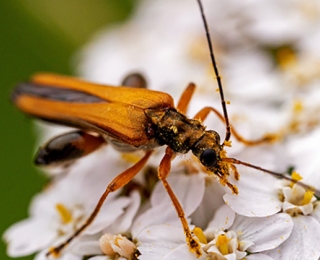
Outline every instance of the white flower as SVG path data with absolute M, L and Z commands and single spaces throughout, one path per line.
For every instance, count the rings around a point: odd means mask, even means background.
M 99 239 L 100 247 L 103 253 L 108 256 L 113 256 L 117 254 L 124 257 L 126 259 L 132 259 L 134 253 L 136 249 L 134 243 L 129 240 L 121 235 L 119 234 L 117 235 L 105 234 Z
M 138 192 L 134 191 L 130 196 L 132 200 L 130 205 L 127 207 L 125 212 L 119 217 L 109 226 L 101 231 L 101 232 L 94 236 L 85 237 L 76 244 L 73 248 L 73 252 L 79 255 L 92 255 L 91 260 L 104 259 L 132 259 L 136 252 L 137 247 L 135 243 L 136 242 L 132 242 L 132 222 L 139 208 L 140 204 L 140 197 Z
M 275 0 L 267 1 L 252 1 L 246 10 L 246 15 L 250 22 L 250 25 L 247 31 L 254 39 L 262 44 L 286 44 L 302 37 L 310 31 L 319 26 L 320 19 L 318 14 L 320 10 L 320 6 L 317 1 L 307 0 L 294 0 L 296 1 L 285 0 L 280 2 Z
M 303 176 L 303 180 L 319 189 L 318 139 L 319 135 L 319 68 L 320 58 L 318 45 L 320 22 L 319 16 L 305 15 L 319 10 L 319 4 L 306 0 L 282 0 L 237 1 L 203 0 L 212 36 L 215 54 L 224 85 L 224 91 L 231 103 L 227 108 L 233 128 L 247 139 L 258 139 L 272 131 L 278 138 L 277 142 L 253 146 L 248 146 L 232 138 L 232 147 L 227 149 L 228 156 L 278 172 L 287 172 L 291 166 Z M 303 259 L 318 259 L 320 255 L 319 239 L 320 229 L 319 201 L 309 190 L 247 167 L 236 165 L 241 179 L 236 181 L 231 172 L 227 179 L 238 188 L 239 195 L 232 194 L 229 188 L 220 186 L 214 175 L 208 176 L 201 165 L 191 157 L 178 155 L 172 163 L 172 171 L 167 179 L 182 206 L 190 229 L 201 245 L 202 255 L 199 259 Z M 82 52 L 79 74 L 92 81 L 108 84 L 120 85 L 124 76 L 132 72 L 140 72 L 145 75 L 151 89 L 167 92 L 177 99 L 187 84 L 192 80 L 198 87 L 189 107 L 191 117 L 205 106 L 216 107 L 220 112 L 221 102 L 219 95 L 215 93 L 216 81 L 213 74 L 202 23 L 196 1 L 147 0 L 141 2 L 130 21 L 101 33 Z M 139 190 L 151 195 L 144 196 L 140 206 L 140 197 L 134 192 L 130 197 L 118 194 L 110 194 L 97 218 L 89 228 L 66 249 L 61 259 L 79 259 L 90 254 L 92 260 L 121 259 L 132 259 L 134 255 L 141 259 L 196 259 L 188 248 L 179 217 L 160 180 L 154 187 L 145 181 L 146 173 L 142 172 L 134 180 Z M 67 176 L 55 179 L 51 187 L 36 197 L 31 207 L 30 218 L 11 227 L 4 236 L 9 243 L 9 254 L 13 256 L 25 255 L 40 251 L 36 259 L 45 260 L 45 250 L 67 238 L 90 212 L 110 180 L 130 166 L 131 159 L 123 160 L 125 156 L 108 147 L 80 160 L 68 170 Z M 225 133 L 225 124 L 212 113 L 204 122 L 208 129 L 213 129 L 219 133 L 222 140 Z M 147 165 L 152 168 L 152 182 L 158 177 L 156 170 L 164 154 L 161 148 L 156 150 Z
M 318 127 L 313 131 L 309 132 L 299 138 L 295 138 L 288 143 L 286 148 L 287 150 L 288 156 L 291 162 L 294 167 L 294 170 L 298 172 L 302 176 L 304 181 L 318 189 L 320 188 L 320 163 L 318 157 L 318 144 L 320 140 L 320 128 Z M 306 117 L 309 115 L 305 115 Z
M 106 185 L 116 174 L 116 168 L 120 169 L 126 166 L 117 167 L 117 160 L 112 164 L 112 160 L 107 162 L 102 160 L 101 156 L 105 157 L 105 151 L 84 159 L 76 170 L 70 172 L 62 178 L 54 182 L 41 193 L 34 198 L 30 207 L 30 217 L 10 227 L 4 234 L 4 238 L 8 244 L 8 254 L 15 257 L 27 255 L 39 251 L 48 249 L 69 237 L 83 222 L 90 214 L 104 190 Z M 83 235 L 94 235 L 110 226 L 121 217 L 125 209 L 135 200 L 139 200 L 139 198 L 131 199 L 127 197 L 116 197 L 116 193 L 110 195 L 93 224 L 88 227 L 83 233 Z M 112 165 L 115 172 L 108 172 L 107 167 Z M 111 151 L 108 156 L 117 155 Z M 67 248 L 71 250 L 73 245 Z M 134 216 L 131 214 L 131 221 Z M 132 223 L 128 219 L 126 222 Z
M 258 183 L 249 182 L 251 187 L 245 192 L 241 193 L 237 196 L 226 194 L 224 198 L 229 206 L 239 214 L 250 216 L 268 215 L 266 214 L 272 208 L 276 211 L 273 214 L 281 211 L 289 214 L 293 221 L 293 230 L 287 241 L 279 246 L 278 248 L 267 254 L 275 259 L 295 259 L 294 257 L 308 256 L 307 259 L 318 259 L 320 251 L 320 249 L 316 241 L 319 241 L 320 228 L 320 224 L 317 207 L 318 203 L 313 195 L 313 192 L 302 187 L 297 184 L 291 184 L 287 181 L 280 181 L 282 188 L 270 189 L 270 184 L 268 189 L 266 189 Z M 300 243 L 297 241 L 310 241 L 307 243 Z M 264 196 L 269 193 L 269 200 L 268 198 Z M 298 247 L 292 246 L 299 243 Z M 293 247 L 297 249 L 294 252 L 292 249 Z M 242 187 L 239 183 L 239 190 Z M 268 184 L 264 180 L 264 185 Z M 248 210 L 252 208 L 252 212 Z
M 158 182 L 150 198 L 150 208 L 137 217 L 133 224 L 132 231 L 133 237 L 137 237 L 142 230 L 151 225 L 164 224 L 162 223 L 178 226 L 182 230 L 181 224 L 179 219 L 170 199 L 161 182 Z M 167 180 L 182 206 L 186 217 L 190 216 L 196 209 L 199 205 L 204 196 L 205 186 L 204 184 L 205 180 L 204 176 L 200 174 L 186 175 L 180 173 L 170 176 Z
M 262 259 L 270 259 L 261 252 L 275 248 L 285 241 L 290 235 L 293 225 L 291 218 L 286 214 L 278 214 L 271 217 L 263 218 L 250 218 L 241 216 L 236 214 L 228 207 L 225 204 L 216 211 L 206 230 L 203 232 L 199 228 L 194 230 L 195 235 L 200 240 L 203 255 L 198 259 L 242 259 L 247 256 L 247 252 L 253 253 L 252 258 L 261 259 L 260 257 L 265 257 Z M 156 225 L 147 228 L 141 232 L 138 238 L 141 244 L 138 248 L 141 253 L 140 259 L 179 259 L 182 255 L 184 259 L 197 259 L 189 250 L 185 244 L 185 239 L 182 231 L 175 226 L 167 225 Z M 273 228 L 270 229 L 271 224 Z
M 313 217 L 307 216 L 298 215 L 297 217 L 292 218 L 294 225 L 291 236 L 282 244 L 277 248 L 272 250 L 265 253 L 275 259 L 299 259 L 303 258 L 308 259 L 312 259 L 316 260 L 319 259 L 320 251 L 319 247 L 320 231 L 319 219 L 315 220 Z

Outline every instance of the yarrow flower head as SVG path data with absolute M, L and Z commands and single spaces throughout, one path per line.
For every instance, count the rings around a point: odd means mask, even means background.
M 101 151 L 98 156 L 97 154 L 92 158 L 86 158 L 77 166 L 81 168 L 81 171 L 70 171 L 67 176 L 55 181 L 40 194 L 33 199 L 30 209 L 30 218 L 14 225 L 5 232 L 4 238 L 9 245 L 8 250 L 9 255 L 16 257 L 34 253 L 40 251 L 47 252 L 49 248 L 63 241 L 75 232 L 75 231 L 89 215 L 96 203 L 105 187 L 105 183 L 109 183 L 115 173 L 106 174 L 107 164 L 101 157 L 106 155 Z M 109 203 L 104 204 L 94 223 L 84 231 L 83 241 L 77 242 L 83 245 L 92 235 L 96 238 L 107 230 L 112 230 L 125 232 L 131 224 L 132 220 L 140 205 L 140 198 L 137 193 L 133 193 L 130 197 L 126 196 L 117 197 L 116 193 L 109 197 Z M 69 248 L 71 252 L 76 252 L 81 246 L 71 244 Z M 92 163 L 100 168 L 94 168 L 94 176 L 92 176 Z M 112 151 L 107 155 L 112 157 Z M 117 168 L 116 164 L 112 167 Z M 126 214 L 123 213 L 126 208 Z M 44 256 L 44 252 L 40 254 Z M 39 255 L 37 259 L 41 259 Z
M 224 162 L 224 172 L 209 172 L 194 156 L 177 154 L 172 163 L 169 177 L 158 173 L 159 164 L 163 167 L 164 148 L 157 148 L 144 168 L 123 188 L 110 193 L 91 225 L 69 242 L 62 252 L 52 256 L 62 260 L 157 259 L 320 259 L 320 204 L 317 192 L 320 188 L 320 167 L 317 155 L 320 132 L 319 101 L 319 74 L 320 55 L 317 43 L 320 29 L 320 16 L 315 15 L 320 9 L 320 5 L 311 0 L 281 1 L 233 1 L 203 0 L 219 70 L 222 75 L 224 93 L 232 102 L 227 107 L 232 127 L 232 140 L 224 143 L 224 148 L 218 156 L 227 159 L 235 158 L 267 169 L 271 172 L 292 174 L 285 180 L 277 179 L 271 174 L 248 167 Z M 140 2 L 131 20 L 102 32 L 78 54 L 78 71 L 84 78 L 98 83 L 120 85 L 127 73 L 138 72 L 144 74 L 151 89 L 167 92 L 176 100 L 190 81 L 197 83 L 197 90 L 188 109 L 191 118 L 205 107 L 221 108 L 220 96 L 214 92 L 216 80 L 212 69 L 203 26 L 195 0 L 148 0 Z M 8 245 L 8 256 L 17 257 L 36 253 L 35 260 L 44 260 L 48 251 L 70 238 L 89 217 L 109 183 L 120 174 L 144 157 L 144 151 L 116 151 L 110 144 L 67 166 L 62 174 L 52 175 L 49 185 L 32 200 L 28 219 L 19 222 L 10 227 L 3 236 Z M 224 136 L 225 122 L 211 113 L 202 124 Z M 186 221 L 183 225 L 191 230 L 190 238 L 186 238 L 186 231 L 182 229 L 181 220 Z M 197 254 L 190 251 L 190 241 L 197 245 Z M 53 129 L 45 126 L 43 136 Z M 173 192 L 182 210 L 172 197 Z M 313 185 L 299 185 L 298 181 Z M 259 144 L 254 140 L 265 140 Z
M 204 231 L 200 228 L 195 228 L 193 232 L 200 242 L 203 253 L 201 259 L 242 259 L 247 256 L 249 251 L 252 254 L 249 259 L 262 259 L 260 257 L 270 258 L 260 252 L 275 248 L 290 236 L 293 225 L 289 215 L 283 213 L 274 215 L 272 217 L 258 218 L 250 218 L 238 215 L 226 205 L 221 205 L 216 211 L 213 217 Z M 183 233 L 180 231 L 178 226 L 172 226 L 168 225 L 154 225 L 143 230 L 138 237 L 141 242 L 141 246 L 137 247 L 142 254 L 140 259 L 177 259 L 182 255 L 186 259 L 196 259 L 190 252 L 186 245 Z M 271 224 L 274 228 L 270 230 Z

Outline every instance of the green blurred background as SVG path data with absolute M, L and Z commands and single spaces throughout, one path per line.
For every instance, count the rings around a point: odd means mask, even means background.
M 62 0 L 49 1 L 37 0 L 30 1 L 20 0 L 2 0 L 0 4 L 0 71 L 1 125 L 0 129 L 1 133 L 0 167 L 1 171 L 0 191 L 1 213 L 0 229 L 1 233 L 12 224 L 27 217 L 28 213 L 28 207 L 30 200 L 34 194 L 40 191 L 45 182 L 45 178 L 41 176 L 32 164 L 35 137 L 33 131 L 32 121 L 16 109 L 10 102 L 9 98 L 11 90 L 18 82 L 26 80 L 29 76 L 38 71 L 49 71 L 66 74 L 72 74 L 73 69 L 70 65 L 71 57 L 77 49 L 90 40 L 93 33 L 107 25 L 125 19 L 131 12 L 137 0 L 70 0 L 66 1 Z M 6 247 L 2 241 L 0 249 L 0 260 L 12 259 L 5 254 Z M 18 259 L 34 259 L 32 256 Z

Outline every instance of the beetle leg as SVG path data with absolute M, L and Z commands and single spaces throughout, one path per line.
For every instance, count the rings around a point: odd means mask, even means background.
M 182 207 L 178 199 L 174 193 L 166 179 L 170 172 L 171 166 L 171 161 L 174 157 L 175 154 L 170 147 L 167 147 L 166 150 L 164 157 L 163 157 L 159 166 L 158 172 L 158 176 L 159 178 L 162 182 L 168 194 L 169 195 L 174 207 L 176 210 L 182 224 L 188 245 L 191 252 L 195 253 L 197 257 L 201 256 L 201 254 L 200 245 L 198 241 L 194 239 L 190 230 Z
M 87 219 L 82 226 L 75 231 L 67 240 L 56 247 L 49 249 L 47 256 L 53 255 L 54 257 L 58 257 L 63 249 L 75 238 L 81 234 L 84 230 L 86 228 L 92 223 L 97 215 L 103 204 L 109 194 L 121 188 L 131 181 L 134 177 L 143 167 L 147 162 L 149 158 L 153 151 L 148 151 L 139 161 L 128 169 L 121 173 L 112 180 L 108 185 L 105 191 L 100 198 L 94 210 Z
M 189 84 L 182 94 L 178 102 L 177 106 L 176 106 L 179 112 L 183 114 L 186 114 L 187 109 L 194 92 L 196 87 L 194 83 L 189 83 Z
M 230 164 L 230 166 L 233 172 L 234 176 L 235 179 L 238 180 L 240 179 L 240 176 L 238 171 L 235 165 L 234 164 Z
M 271 143 L 276 141 L 279 137 L 279 135 L 275 134 L 267 134 L 261 138 L 256 140 L 249 140 L 243 137 L 230 125 L 231 131 L 231 132 L 238 141 L 243 143 L 246 145 L 257 145 L 265 143 Z M 207 117 L 210 112 L 212 112 L 216 114 L 221 121 L 225 122 L 225 120 L 222 114 L 214 108 L 212 107 L 205 107 L 199 111 L 194 117 L 194 119 L 198 119 L 202 121 L 204 121 Z

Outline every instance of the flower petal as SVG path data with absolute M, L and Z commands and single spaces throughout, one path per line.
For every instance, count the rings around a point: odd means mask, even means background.
M 320 202 L 319 200 L 313 204 L 316 204 L 314 205 L 314 209 L 311 216 L 313 216 L 320 224 Z
M 165 224 L 169 224 L 177 227 L 181 226 L 180 219 L 179 219 L 175 210 L 172 205 L 173 204 L 161 204 L 161 205 L 157 207 L 151 208 L 142 214 L 134 221 L 132 229 L 132 235 L 133 237 L 137 237 L 141 231 L 148 227 L 155 225 Z M 182 231 L 182 226 L 181 229 Z
M 239 236 L 239 240 L 251 241 L 251 242 L 255 243 L 249 247 L 247 251 L 254 252 L 259 252 L 275 248 L 285 241 L 290 235 L 292 231 L 293 225 L 292 219 L 288 214 L 284 213 L 280 213 L 272 216 L 260 218 L 254 218 L 246 217 L 238 215 L 233 223 L 232 228 Z
M 217 181 L 211 178 L 206 180 L 205 188 L 205 192 L 201 203 L 198 207 L 195 212 L 193 212 L 191 216 L 192 220 L 192 223 L 201 228 L 204 229 L 208 226 L 208 224 L 214 214 L 219 207 L 225 204 L 222 198 L 222 197 L 225 193 L 225 191 L 221 184 Z
M 233 223 L 235 219 L 235 213 L 230 207 L 226 205 L 222 205 L 215 213 L 213 218 L 208 225 L 208 229 L 209 231 L 212 227 L 217 233 L 217 231 L 229 229 L 229 228 Z
M 241 178 L 237 184 L 239 191 L 238 195 L 228 193 L 224 195 L 224 199 L 227 205 L 231 207 L 236 213 L 244 216 L 253 217 L 261 217 L 273 215 L 281 210 L 281 202 L 278 197 L 277 189 L 275 187 L 275 183 L 277 180 L 273 177 L 267 174 L 262 173 L 255 171 L 248 170 L 241 172 Z
M 93 255 L 102 254 L 102 252 L 100 248 L 98 239 L 95 240 L 83 241 L 79 240 L 76 244 L 74 244 L 72 248 L 72 252 L 76 253 L 78 255 Z
M 258 253 L 256 254 L 251 254 L 245 257 L 246 260 L 272 260 L 274 259 L 269 256 L 264 254 Z
M 175 209 L 173 206 L 168 194 L 163 187 L 163 185 L 159 182 L 155 188 L 152 195 L 151 201 L 152 207 L 142 214 L 135 220 L 133 225 L 132 232 L 133 237 L 135 237 L 146 227 L 161 224 L 169 224 L 177 226 L 181 226 L 179 217 L 178 217 Z M 193 212 L 200 203 L 202 199 L 204 192 L 205 186 L 204 181 L 204 177 L 199 174 L 188 176 L 180 174 L 168 178 L 171 185 L 172 190 L 177 193 L 176 195 L 180 202 L 185 213 L 186 217 Z
M 127 232 L 132 224 L 133 219 L 135 216 L 140 206 L 141 199 L 140 196 L 139 192 L 135 191 L 133 191 L 130 195 L 131 201 L 130 205 L 125 209 L 125 213 L 118 217 L 116 221 L 107 229 L 109 234 L 110 233 L 117 234 L 121 234 Z
M 175 227 L 171 225 L 156 225 L 158 226 L 153 226 L 145 229 L 141 232 L 137 238 L 141 244 L 138 248 L 141 254 L 138 259 L 156 260 L 160 259 L 173 250 L 179 246 L 185 244 L 185 237 L 182 228 Z
M 183 208 L 187 217 L 197 208 L 201 201 L 203 197 L 205 188 L 205 179 L 203 175 L 199 174 L 188 175 L 182 174 L 171 176 L 167 179 L 172 189 L 177 197 Z M 163 186 L 161 182 L 158 182 L 152 194 L 151 199 L 151 206 L 158 206 L 162 204 L 168 204 L 166 205 L 172 204 L 171 200 Z
M 91 260 L 109 260 L 113 259 L 107 256 L 94 256 L 89 258 Z M 119 260 L 121 259 L 120 257 Z
M 107 227 L 111 224 L 124 212 L 124 208 L 130 203 L 130 199 L 125 197 L 121 197 L 119 198 L 104 204 L 101 209 L 99 213 L 94 221 L 84 232 L 84 234 L 88 234 L 91 235 L 97 233 Z
M 275 259 L 299 259 L 318 260 L 320 256 L 320 223 L 310 216 L 304 216 L 300 215 L 293 218 L 294 225 L 291 236 L 282 244 L 278 247 L 272 250 L 264 252 Z
M 4 235 L 4 239 L 8 244 L 7 252 L 9 256 L 14 257 L 18 257 L 28 255 L 40 250 L 50 245 L 56 235 L 55 230 L 50 228 L 47 223 L 47 222 L 40 219 L 34 218 L 30 218 L 17 223 L 12 226 L 6 231 Z
M 171 251 L 162 258 L 162 260 L 171 260 L 176 259 L 193 260 L 205 260 L 207 259 L 205 254 L 204 254 L 198 258 L 190 251 L 186 243 L 184 244 L 179 246 Z
M 60 260 L 82 260 L 83 258 L 84 257 L 80 255 L 76 255 L 68 252 L 66 252 L 60 256 L 59 259 Z M 45 250 L 43 251 L 42 251 L 35 256 L 34 260 L 42 260 L 55 259 L 54 257 L 48 258 L 46 255 L 47 251 Z

